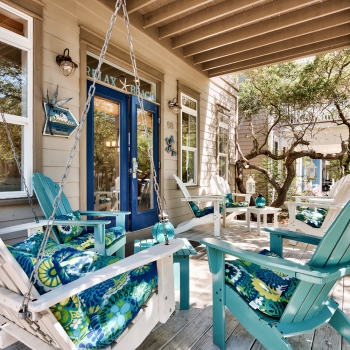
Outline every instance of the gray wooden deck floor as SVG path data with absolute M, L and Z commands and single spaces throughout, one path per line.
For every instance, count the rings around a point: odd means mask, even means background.
M 177 305 L 176 311 L 166 324 L 159 324 L 145 340 L 138 350 L 213 350 L 220 349 L 212 343 L 211 276 L 208 268 L 207 257 L 204 246 L 200 245 L 196 247 L 198 254 L 191 257 L 190 264 L 190 310 L 179 310 Z M 350 345 L 335 331 L 327 325 L 318 330 L 302 336 L 288 338 L 294 350 L 350 350 Z M 246 232 L 245 222 L 235 221 L 228 221 L 228 228 L 221 228 L 221 239 L 235 243 L 239 248 L 255 251 L 259 251 L 265 248 L 269 248 L 269 234 L 263 233 L 259 236 L 254 228 L 254 222 L 252 232 Z M 227 350 L 261 350 L 265 348 L 241 326 L 228 310 L 226 316 L 227 325 L 226 329 L 227 341 Z M 299 243 L 295 246 L 291 245 L 286 241 L 284 247 L 284 257 L 297 261 L 305 261 L 309 260 L 316 246 Z M 333 296 L 345 312 L 350 316 L 350 276 L 342 279 L 333 292 Z M 213 237 L 213 225 L 201 225 L 179 236 L 198 241 L 205 237 Z M 27 350 L 28 348 L 20 343 L 16 343 L 5 350 Z M 180 299 L 177 291 L 176 300 Z

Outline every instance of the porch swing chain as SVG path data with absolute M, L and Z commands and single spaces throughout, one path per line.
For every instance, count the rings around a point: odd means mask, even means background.
M 104 44 L 101 50 L 97 67 L 93 78 L 93 82 L 89 89 L 87 99 L 80 118 L 80 122 L 74 137 L 74 144 L 70 151 L 66 165 L 65 172 L 61 180 L 58 193 L 53 202 L 53 211 L 47 222 L 44 237 L 38 252 L 37 261 L 29 279 L 30 283 L 28 290 L 23 297 L 22 306 L 19 312 L 21 318 L 25 319 L 31 328 L 42 336 L 43 332 L 40 330 L 40 326 L 36 321 L 31 319 L 31 314 L 28 310 L 28 305 L 30 300 L 31 290 L 36 280 L 39 266 L 44 254 L 45 247 L 46 247 L 50 232 L 55 220 L 55 215 L 61 201 L 62 193 L 68 177 L 73 159 L 77 151 L 78 143 L 81 136 L 84 123 L 85 123 L 90 106 L 91 100 L 95 93 L 96 85 L 102 64 L 104 60 L 108 45 L 112 35 L 112 31 L 117 19 L 117 14 L 121 6 L 122 0 L 117 0 L 116 2 L 115 9 L 110 20 L 110 25 L 105 38 Z M 62 348 L 47 334 L 44 335 L 44 341 L 54 348 L 59 350 Z
M 122 0 L 122 4 L 123 12 L 124 22 L 126 26 L 127 34 L 127 39 L 129 44 L 129 48 L 130 56 L 134 74 L 138 101 L 140 106 L 142 117 L 142 122 L 144 130 L 145 137 L 147 142 L 148 154 L 150 161 L 151 165 L 154 190 L 156 194 L 157 201 L 158 215 L 160 222 L 165 219 L 163 210 L 162 203 L 159 191 L 159 185 L 157 179 L 157 174 L 153 156 L 153 146 L 152 146 L 147 126 L 147 122 L 140 86 L 140 80 L 137 69 L 136 60 L 133 48 L 132 36 L 130 30 L 130 22 L 128 14 L 126 7 L 126 0 Z M 166 226 L 163 224 L 163 228 L 165 240 L 165 244 L 168 245 L 169 241 Z
M 39 266 L 44 254 L 44 251 L 55 219 L 55 215 L 61 201 L 62 193 L 68 177 L 73 159 L 77 151 L 78 143 L 82 133 L 82 129 L 87 117 L 90 106 L 91 100 L 95 93 L 96 88 L 96 84 L 112 33 L 112 31 L 117 19 L 117 14 L 121 6 L 123 6 L 124 20 L 127 30 L 127 37 L 130 48 L 130 55 L 134 73 L 138 99 L 142 114 L 142 118 L 148 149 L 148 154 L 150 159 L 154 184 L 154 189 L 156 193 L 159 215 L 163 214 L 158 182 L 157 181 L 157 176 L 153 158 L 153 150 L 150 144 L 146 118 L 144 110 L 143 101 L 140 91 L 140 80 L 137 71 L 136 60 L 132 43 L 132 38 L 129 27 L 129 18 L 127 13 L 125 0 L 116 0 L 115 10 L 110 19 L 110 25 L 105 38 L 104 44 L 100 53 L 97 67 L 93 78 L 93 82 L 89 89 L 87 98 L 74 139 L 74 143 L 67 160 L 65 172 L 61 180 L 59 191 L 53 202 L 53 211 L 47 222 L 44 237 L 38 252 L 36 264 L 30 276 L 30 285 L 27 293 L 23 295 L 22 307 L 20 311 L 22 318 L 26 320 L 31 328 L 42 336 L 44 335 L 44 340 L 51 346 L 56 349 L 62 349 L 49 335 L 42 332 L 38 323 L 31 319 L 31 314 L 28 310 L 28 306 L 30 299 L 31 290 L 36 280 Z M 168 245 L 168 237 L 165 233 L 166 241 Z M 162 226 L 166 233 L 166 227 Z M 18 171 L 22 172 L 20 166 Z M 28 190 L 26 195 L 30 196 Z M 10 141 L 12 146 L 12 141 Z
M 21 181 L 23 182 L 24 189 L 25 189 L 29 204 L 30 204 L 35 220 L 36 223 L 40 223 L 34 207 L 33 201 L 29 193 L 29 191 L 24 175 L 23 177 L 23 172 L 16 151 L 10 131 L 8 125 L 7 121 L 6 121 L 4 113 L 0 105 L 0 111 L 3 123 L 4 123 L 5 130 L 9 140 L 11 149 L 14 155 L 14 157 L 19 173 L 21 177 Z

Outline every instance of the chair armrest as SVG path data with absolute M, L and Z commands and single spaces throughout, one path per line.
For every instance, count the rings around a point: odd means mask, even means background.
M 119 212 L 111 211 L 80 211 L 78 212 L 82 215 L 93 216 L 111 216 L 128 215 L 132 213 L 130 212 L 125 212 L 117 211 Z
M 209 196 L 192 196 L 189 198 L 181 198 L 181 201 L 195 201 L 199 202 L 218 201 L 224 200 L 222 199 L 226 197 L 223 195 L 213 195 Z
M 265 267 L 278 272 L 283 273 L 301 280 L 317 284 L 323 284 L 347 274 L 350 270 L 349 263 L 343 264 L 345 266 L 337 266 L 326 268 L 317 268 L 306 265 L 299 262 L 271 257 L 248 251 L 240 249 L 231 243 L 212 238 L 206 238 L 199 241 L 206 246 L 208 255 L 210 271 L 215 273 L 222 268 L 224 268 L 217 263 L 220 259 L 224 264 L 224 255 L 228 254 L 236 257 Z M 222 259 L 218 258 L 218 252 L 222 254 Z
M 91 226 L 93 227 L 101 225 L 107 225 L 111 223 L 111 221 L 107 220 L 63 220 L 55 219 L 54 223 L 54 227 L 56 225 L 66 225 L 73 226 L 77 225 L 84 226 Z
M 74 281 L 55 289 L 51 290 L 50 292 L 40 296 L 37 300 L 29 303 L 29 310 L 33 312 L 40 312 L 46 310 L 51 306 L 91 287 L 97 284 L 138 267 L 166 257 L 172 256 L 172 254 L 180 249 L 185 243 L 180 239 L 174 239 L 169 241 L 169 245 L 165 245 L 165 243 L 161 243 L 140 252 L 101 269 L 90 273 Z
M 278 228 L 266 228 L 265 231 L 270 232 L 270 251 L 276 253 L 283 258 L 283 238 L 288 239 L 309 244 L 318 245 L 322 238 L 317 236 L 297 232 L 293 231 L 285 230 Z
M 306 205 L 313 207 L 318 207 L 332 209 L 340 209 L 344 207 L 344 204 L 334 205 L 335 204 L 319 203 L 310 203 L 292 202 L 286 201 L 285 204 L 289 207 L 294 207 Z

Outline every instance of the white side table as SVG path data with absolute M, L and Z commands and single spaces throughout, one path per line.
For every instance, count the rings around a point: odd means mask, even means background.
M 261 233 L 261 215 L 263 215 L 263 227 L 267 227 L 267 214 L 274 214 L 274 227 L 277 228 L 277 222 L 278 224 L 277 216 L 278 212 L 282 209 L 278 208 L 270 207 L 265 206 L 264 208 L 258 208 L 254 206 L 251 206 L 247 207 L 247 216 L 246 214 L 247 220 L 247 229 L 250 233 L 251 229 L 250 224 L 250 214 L 253 213 L 257 215 L 257 231 L 259 236 Z

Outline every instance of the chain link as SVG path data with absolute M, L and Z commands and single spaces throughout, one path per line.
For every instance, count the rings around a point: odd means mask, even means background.
M 141 94 L 140 84 L 140 80 L 137 69 L 135 53 L 134 53 L 132 37 L 130 30 L 130 22 L 126 7 L 126 0 L 122 0 L 123 15 L 127 33 L 126 33 L 129 46 L 130 57 L 135 79 L 135 83 L 138 101 L 140 106 L 142 117 L 142 122 L 144 130 L 144 134 L 147 142 L 148 154 L 150 161 L 151 165 L 153 182 L 154 190 L 156 194 L 158 214 L 159 219 L 162 221 L 162 218 L 164 218 L 163 213 L 161 197 L 159 191 L 159 185 L 157 179 L 157 174 L 153 156 L 153 147 L 151 144 L 151 139 L 148 132 L 146 114 L 144 109 L 143 98 Z M 166 244 L 168 244 L 168 238 L 167 229 L 163 223 L 163 229 L 165 233 Z
M 80 122 L 74 136 L 74 142 L 69 154 L 65 171 L 60 182 L 59 191 L 53 202 L 53 210 L 47 222 L 44 237 L 38 252 L 36 265 L 30 277 L 30 285 L 27 293 L 24 294 L 22 305 L 22 310 L 28 310 L 28 304 L 30 300 L 30 292 L 36 280 L 39 266 L 44 254 L 45 247 L 46 247 L 50 232 L 55 220 L 55 215 L 61 201 L 61 197 L 70 171 L 73 160 L 76 154 L 84 123 L 85 123 L 90 106 L 92 97 L 94 96 L 96 88 L 96 83 L 107 51 L 108 45 L 112 35 L 112 31 L 117 19 L 117 14 L 121 6 L 121 0 L 116 1 L 115 9 L 110 19 L 110 25 L 105 38 L 104 44 L 101 50 L 97 67 L 93 78 L 93 82 L 89 89 L 87 99 L 80 118 Z M 50 336 L 41 331 L 40 326 L 34 321 L 27 317 L 26 320 L 34 330 L 32 325 L 35 324 L 37 328 L 36 332 L 41 333 L 50 345 L 56 349 L 60 349 L 60 347 L 54 342 Z
M 33 202 L 29 192 L 25 178 L 23 174 L 23 173 L 20 162 L 18 158 L 17 154 L 13 141 L 8 125 L 7 121 L 6 121 L 4 113 L 0 105 L 0 111 L 3 123 L 4 123 L 5 130 L 14 156 L 15 161 L 19 171 L 28 200 L 29 203 L 36 222 L 38 224 L 39 220 L 35 210 Z
M 80 122 L 75 133 L 74 142 L 69 154 L 65 171 L 61 180 L 58 193 L 53 202 L 53 210 L 47 222 L 44 237 L 38 252 L 36 265 L 30 277 L 30 285 L 27 293 L 24 294 L 22 304 L 22 311 L 27 312 L 32 288 L 37 278 L 38 268 L 43 257 L 51 229 L 54 224 L 56 212 L 60 204 L 63 191 L 71 168 L 72 162 L 76 154 L 78 145 L 90 106 L 91 100 L 95 93 L 96 85 L 100 72 L 102 64 L 104 60 L 108 45 L 112 35 L 112 31 L 117 19 L 117 14 L 120 8 L 123 7 L 124 20 L 127 31 L 127 35 L 130 51 L 130 56 L 135 78 L 135 82 L 138 100 L 141 110 L 145 136 L 147 141 L 148 153 L 151 162 L 152 174 L 154 185 L 154 189 L 157 199 L 157 206 L 159 217 L 163 217 L 162 203 L 159 191 L 159 185 L 157 179 L 157 175 L 153 157 L 153 148 L 151 145 L 147 124 L 146 115 L 144 110 L 143 99 L 140 90 L 140 79 L 138 75 L 135 55 L 133 50 L 132 37 L 130 31 L 130 23 L 126 7 L 126 0 L 117 0 L 114 12 L 110 19 L 110 25 L 105 38 L 104 44 L 101 50 L 97 67 L 93 77 L 93 82 L 89 89 L 87 99 L 80 118 Z M 43 332 L 37 322 L 33 321 L 28 317 L 24 318 L 34 332 L 39 333 L 49 345 L 56 349 L 60 349 L 59 345 L 47 334 Z M 28 198 L 30 198 L 28 189 L 26 185 L 9 131 L 7 125 L 3 112 L 1 111 L 2 116 L 12 149 L 15 155 L 16 162 L 22 177 Z M 165 225 L 162 226 L 165 233 L 166 243 L 168 243 L 168 237 Z M 39 221 L 35 213 L 36 222 L 40 222 Z M 33 208 L 31 200 L 30 201 L 32 208 Z

